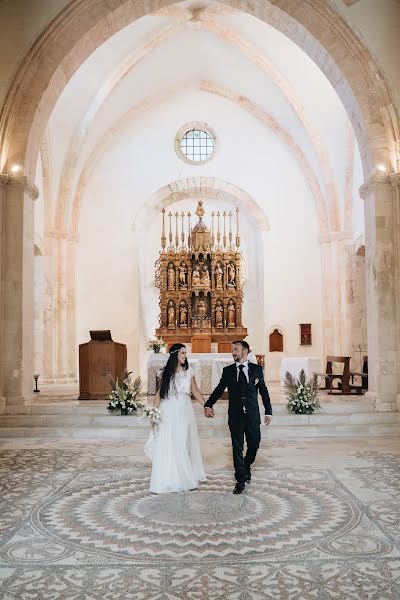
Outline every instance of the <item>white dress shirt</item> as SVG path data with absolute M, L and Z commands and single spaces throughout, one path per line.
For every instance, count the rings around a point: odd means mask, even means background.
M 243 373 L 244 373 L 248 383 L 249 381 L 249 362 L 248 360 L 243 363 L 242 363 L 244 368 L 243 369 Z M 241 363 L 237 362 L 236 364 L 237 370 L 237 382 L 239 379 L 239 375 L 240 371 L 239 366 Z

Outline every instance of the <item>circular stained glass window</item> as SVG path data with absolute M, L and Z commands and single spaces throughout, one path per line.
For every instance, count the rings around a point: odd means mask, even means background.
M 197 123 L 185 125 L 178 133 L 175 143 L 176 150 L 179 157 L 186 162 L 191 163 L 203 163 L 209 160 L 213 156 L 215 149 L 215 137 L 206 124 Z

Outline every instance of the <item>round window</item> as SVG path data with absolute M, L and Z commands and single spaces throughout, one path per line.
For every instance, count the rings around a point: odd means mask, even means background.
M 176 137 L 175 144 L 175 148 L 179 157 L 186 162 L 192 164 L 201 164 L 211 159 L 215 151 L 215 137 L 208 126 L 205 123 L 195 123 L 188 124 L 181 128 Z

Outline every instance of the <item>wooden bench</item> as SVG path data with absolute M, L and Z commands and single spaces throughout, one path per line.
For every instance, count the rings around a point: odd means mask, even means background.
M 347 356 L 327 356 L 326 373 L 316 373 L 314 374 L 325 378 L 325 387 L 319 389 L 329 389 L 329 394 L 339 393 L 340 394 L 351 394 L 350 375 L 350 361 L 351 357 Z M 343 363 L 343 373 L 332 373 L 332 363 Z M 338 388 L 333 388 L 333 383 L 335 380 L 339 380 Z
M 351 357 L 347 356 L 328 356 L 327 358 L 326 373 L 313 373 L 318 376 L 325 378 L 325 387 L 319 389 L 329 389 L 328 394 L 338 394 L 349 395 L 354 392 L 358 395 L 361 395 L 365 389 L 367 389 L 365 382 L 367 382 L 367 366 L 363 363 L 363 372 L 350 371 L 350 363 Z M 334 363 L 343 363 L 343 369 L 342 373 L 333 373 L 332 364 Z M 355 385 L 353 379 L 359 375 L 362 379 L 362 385 Z M 334 389 L 333 382 L 338 379 L 338 387 Z

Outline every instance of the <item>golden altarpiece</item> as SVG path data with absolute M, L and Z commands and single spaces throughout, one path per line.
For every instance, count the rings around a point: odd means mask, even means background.
M 198 223 L 191 229 L 191 212 L 168 214 L 169 223 L 168 248 L 165 225 L 165 209 L 162 210 L 162 219 L 161 252 L 156 264 L 156 284 L 160 291 L 160 325 L 155 334 L 170 345 L 177 341 L 192 344 L 192 352 L 211 351 L 211 342 L 218 342 L 218 352 L 230 352 L 232 341 L 245 338 L 248 331 L 242 324 L 243 283 L 242 256 L 240 249 L 239 220 L 239 212 L 236 208 L 236 234 L 233 245 L 232 222 L 232 211 L 211 213 L 211 229 L 209 230 L 203 220 L 204 213 L 203 202 L 199 200 L 196 212 Z

